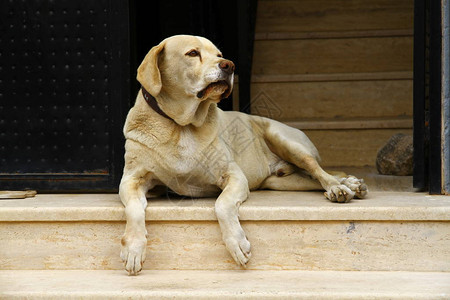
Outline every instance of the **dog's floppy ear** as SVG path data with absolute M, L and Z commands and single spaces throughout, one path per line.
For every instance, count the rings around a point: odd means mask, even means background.
M 152 48 L 146 56 L 139 67 L 137 71 L 137 79 L 141 84 L 152 96 L 156 97 L 160 93 L 162 86 L 161 75 L 158 66 L 158 59 L 160 54 L 164 48 L 164 43 L 160 43 L 160 44 Z

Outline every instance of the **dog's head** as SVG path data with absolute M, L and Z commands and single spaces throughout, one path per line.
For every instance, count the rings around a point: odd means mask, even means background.
M 176 122 L 181 125 L 193 124 L 197 126 L 202 125 L 210 108 L 210 106 L 229 96 L 233 87 L 234 71 L 235 67 L 232 61 L 223 58 L 222 54 L 213 43 L 202 37 L 182 35 L 178 35 L 166 39 L 149 51 L 138 69 L 137 79 L 146 90 L 156 98 L 161 109 Z

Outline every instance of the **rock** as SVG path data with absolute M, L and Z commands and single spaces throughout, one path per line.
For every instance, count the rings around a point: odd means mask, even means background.
M 397 175 L 404 176 L 413 174 L 413 139 L 411 135 L 407 135 L 399 133 L 392 136 L 383 148 L 380 149 L 377 155 L 376 162 L 376 166 L 379 173 L 385 175 Z

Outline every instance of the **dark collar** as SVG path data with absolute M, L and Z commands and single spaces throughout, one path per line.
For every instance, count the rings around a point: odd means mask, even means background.
M 152 109 L 159 114 L 164 117 L 168 119 L 173 121 L 173 119 L 171 118 L 165 113 L 160 108 L 155 98 L 143 87 L 141 87 L 141 91 L 145 100 Z

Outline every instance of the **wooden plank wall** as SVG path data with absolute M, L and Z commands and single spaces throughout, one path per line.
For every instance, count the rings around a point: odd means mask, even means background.
M 374 166 L 377 151 L 390 136 L 398 132 L 411 133 L 412 125 L 413 9 L 414 0 L 258 0 L 251 94 L 251 113 L 270 117 L 304 130 L 316 145 L 323 159 L 323 166 L 346 166 L 351 167 Z

